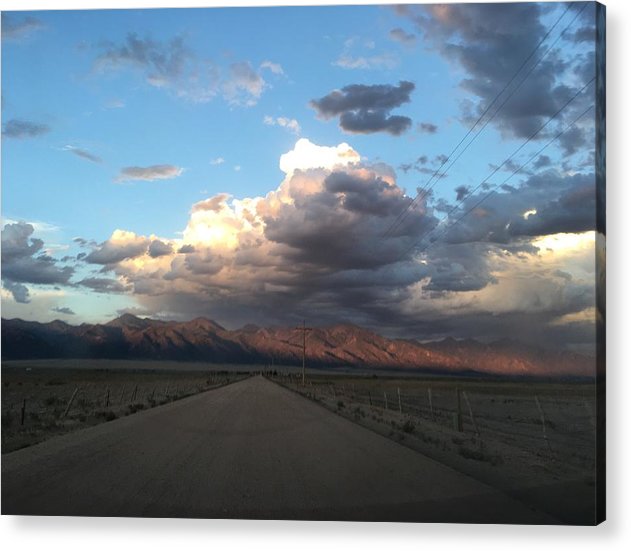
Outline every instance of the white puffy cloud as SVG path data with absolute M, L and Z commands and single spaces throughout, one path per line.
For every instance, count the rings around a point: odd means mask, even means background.
M 304 138 L 297 141 L 293 150 L 280 156 L 279 168 L 286 174 L 289 175 L 298 170 L 316 169 L 321 168 L 330 170 L 336 167 L 347 167 L 351 165 L 359 163 L 361 159 L 360 155 L 347 143 L 343 143 L 335 147 L 321 146 L 315 144 Z

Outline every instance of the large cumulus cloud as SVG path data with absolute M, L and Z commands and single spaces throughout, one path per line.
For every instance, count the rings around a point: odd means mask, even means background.
M 436 213 L 424 201 L 412 206 L 410 213 L 389 237 L 383 237 L 402 211 L 413 202 L 397 184 L 394 170 L 385 164 L 367 162 L 349 146 L 321 147 L 303 139 L 280 160 L 285 176 L 279 187 L 265 196 L 241 199 L 222 193 L 193 204 L 188 223 L 178 240 L 117 230 L 108 241 L 94 247 L 86 261 L 102 265 L 111 276 L 80 282 L 100 292 L 131 292 L 142 310 L 167 318 L 211 317 L 230 327 L 246 324 L 293 324 L 306 317 L 315 325 L 347 320 L 399 337 L 434 338 L 450 335 L 484 338 L 512 336 L 519 325 L 537 323 L 543 329 L 523 331 L 525 336 L 543 344 L 584 346 L 594 300 L 593 245 L 589 239 L 595 224 L 589 191 L 593 186 L 593 174 L 568 174 L 550 170 L 534 175 L 522 175 L 521 183 L 496 193 L 457 225 L 440 224 Z M 453 210 L 452 221 L 483 197 L 482 191 L 457 204 L 443 204 L 442 211 Z

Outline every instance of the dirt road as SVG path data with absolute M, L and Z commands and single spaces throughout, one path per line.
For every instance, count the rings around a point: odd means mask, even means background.
M 498 491 L 340 417 L 282 387 L 259 377 L 253 378 L 157 408 L 60 437 L 2 456 L 2 514 L 177 517 L 454 522 L 484 522 L 555 523 L 555 519 L 533 510 Z

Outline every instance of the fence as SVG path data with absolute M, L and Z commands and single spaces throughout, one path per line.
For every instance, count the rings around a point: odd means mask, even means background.
M 364 408 L 377 414 L 415 420 L 443 430 L 458 432 L 487 441 L 494 441 L 547 455 L 559 450 L 573 450 L 570 459 L 579 462 L 592 462 L 595 451 L 595 399 L 588 387 L 567 391 L 562 385 L 540 386 L 531 383 L 510 385 L 490 384 L 486 390 L 483 383 L 446 383 L 421 385 L 415 382 L 408 385 L 400 381 L 394 386 L 391 382 L 370 379 L 339 383 L 332 377 L 325 380 L 314 378 L 303 387 L 296 377 L 280 376 L 279 381 L 302 393 L 335 406 L 340 403 L 347 408 Z

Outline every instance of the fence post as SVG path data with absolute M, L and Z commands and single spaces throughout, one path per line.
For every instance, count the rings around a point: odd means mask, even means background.
M 401 415 L 402 413 L 402 409 L 401 398 L 400 389 L 401 388 L 397 387 L 397 391 L 398 401 L 399 411 Z
M 384 390 L 384 395 L 385 409 L 388 410 L 388 404 L 387 395 L 385 391 Z
M 370 406 L 372 407 L 372 401 L 370 391 L 368 391 L 368 397 Z
M 109 407 L 110 397 L 110 391 L 109 387 L 107 387 L 106 396 L 105 406 L 106 408 Z
M 21 410 L 21 426 L 23 426 L 25 421 L 26 400 L 26 399 L 27 398 L 24 398 Z
M 478 436 L 479 439 L 480 435 L 477 424 L 475 420 L 471 405 L 467 395 L 466 391 L 463 391 L 462 393 L 468 408 L 471 421 L 475 431 L 477 438 Z
M 459 387 L 458 386 L 456 390 L 457 406 L 457 414 L 456 425 L 458 432 L 463 432 L 463 424 L 461 404 L 461 391 Z
M 546 427 L 546 422 L 545 415 L 540 403 L 539 399 L 537 395 L 535 395 L 535 401 L 540 415 L 542 426 L 542 431 L 543 437 L 547 445 L 549 451 L 551 451 L 551 448 L 549 440 L 547 436 Z
M 428 387 L 427 392 L 428 392 L 428 396 L 430 411 L 431 417 L 433 422 L 435 422 L 435 418 L 434 414 L 432 398 L 432 392 L 431 387 Z
M 70 399 L 64 412 L 62 417 L 65 418 L 69 412 L 70 409 L 76 395 L 80 387 L 76 387 Z

